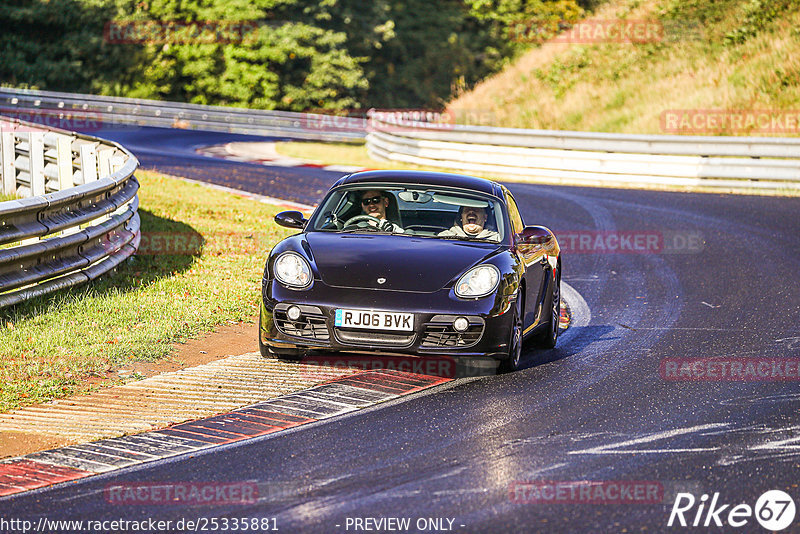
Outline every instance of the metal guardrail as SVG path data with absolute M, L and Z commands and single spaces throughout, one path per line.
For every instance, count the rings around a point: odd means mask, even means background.
M 353 127 L 343 120 L 343 127 L 337 127 L 334 116 L 311 113 L 301 113 L 191 104 L 128 98 L 4 88 L 0 88 L 0 115 L 5 115 L 28 121 L 57 127 L 82 121 L 86 124 L 83 130 L 129 126 L 148 126 L 283 137 L 327 141 L 362 141 L 366 133 L 364 128 Z
M 367 149 L 372 156 L 380 159 L 473 172 L 480 172 L 498 176 L 530 177 L 558 182 L 625 184 L 648 184 L 770 189 L 800 188 L 800 138 L 736 137 L 658 135 L 637 135 L 516 129 L 440 124 L 398 122 L 395 114 L 372 113 L 371 130 L 367 137 Z
M 0 113 L 45 118 L 56 125 L 82 119 L 97 126 L 157 126 L 334 141 L 353 141 L 367 136 L 367 150 L 376 158 L 507 177 L 533 177 L 559 183 L 657 184 L 766 189 L 797 188 L 800 183 L 800 138 L 653 135 L 634 135 L 467 126 L 410 121 L 400 113 L 374 111 L 367 122 L 318 114 L 255 110 L 114 97 L 0 88 Z
M 41 129 L 38 125 L 0 118 L 0 182 L 4 194 L 18 199 L 0 202 L 0 308 L 19 303 L 37 296 L 92 280 L 114 268 L 137 251 L 141 237 L 137 192 L 140 186 L 133 174 L 139 163 L 132 154 L 117 144 L 63 130 Z

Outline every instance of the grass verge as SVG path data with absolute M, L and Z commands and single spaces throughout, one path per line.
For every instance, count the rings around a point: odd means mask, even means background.
M 580 43 L 555 40 L 526 53 L 506 68 L 448 104 L 448 110 L 456 116 L 492 117 L 495 124 L 508 127 L 626 133 L 660 134 L 664 133 L 797 136 L 800 132 L 796 125 L 764 131 L 754 128 L 697 130 L 687 127 L 676 133 L 665 128 L 664 113 L 671 110 L 696 110 L 701 117 L 706 110 L 785 111 L 791 117 L 796 116 L 800 94 L 800 13 L 795 0 L 613 0 L 599 8 L 593 20 L 653 21 L 661 28 L 660 37 L 644 43 Z
M 371 158 L 367 151 L 365 143 L 331 143 L 304 141 L 294 141 L 290 142 L 276 142 L 276 150 L 280 155 L 328 165 L 347 165 L 358 166 L 370 169 L 430 170 L 436 171 L 441 169 L 404 163 L 379 160 Z
M 88 380 L 135 361 L 153 361 L 169 354 L 171 346 L 226 322 L 244 320 L 256 314 L 264 261 L 273 244 L 292 232 L 273 224 L 272 219 L 281 208 L 150 172 L 138 172 L 141 188 L 139 193 L 143 238 L 140 254 L 122 264 L 115 273 L 91 284 L 60 292 L 0 311 L 0 411 L 7 411 L 20 406 L 66 396 L 86 389 Z

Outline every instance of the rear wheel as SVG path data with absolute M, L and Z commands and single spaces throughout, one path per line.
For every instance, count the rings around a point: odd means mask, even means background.
M 537 345 L 546 349 L 554 348 L 556 344 L 559 332 L 560 318 L 560 314 L 561 310 L 560 303 L 561 298 L 560 293 L 561 272 L 559 264 L 556 269 L 555 278 L 552 287 L 552 294 L 550 312 L 550 318 L 548 326 L 539 336 L 537 340 Z
M 508 350 L 508 354 L 506 358 L 501 360 L 499 368 L 501 372 L 509 372 L 518 370 L 520 368 L 522 359 L 523 330 L 522 317 L 523 319 L 522 304 L 522 298 L 521 291 L 516 300 L 513 308 L 512 325 L 509 337 Z

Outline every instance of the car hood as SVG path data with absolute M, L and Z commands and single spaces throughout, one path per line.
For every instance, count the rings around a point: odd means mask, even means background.
M 369 288 L 401 291 L 432 292 L 439 290 L 470 267 L 499 252 L 503 247 L 497 244 L 446 240 L 418 237 L 378 234 L 345 234 L 322 232 L 306 233 L 307 245 L 322 281 L 329 286 L 352 288 Z M 378 283 L 379 278 L 385 279 L 384 283 Z

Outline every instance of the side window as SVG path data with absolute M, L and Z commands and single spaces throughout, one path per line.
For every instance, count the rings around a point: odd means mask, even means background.
M 517 234 L 523 231 L 524 227 L 524 224 L 516 203 L 512 195 L 507 191 L 505 191 L 506 200 L 513 233 Z

